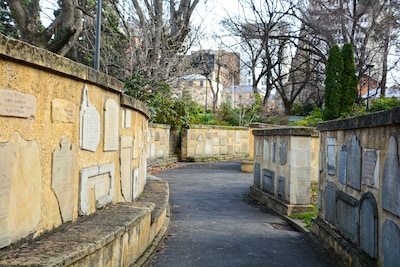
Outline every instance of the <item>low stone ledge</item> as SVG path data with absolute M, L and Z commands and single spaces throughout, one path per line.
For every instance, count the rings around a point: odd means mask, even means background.
M 160 180 L 162 181 L 147 181 L 145 187 L 144 191 L 138 200 L 138 203 L 145 203 L 150 202 L 155 204 L 154 208 L 151 212 L 151 221 L 152 223 L 168 208 L 169 204 L 169 186 L 167 181 Z
M 254 172 L 253 168 L 254 170 L 254 164 L 253 160 L 244 160 L 242 161 L 241 162 L 241 171 L 244 172 L 248 173 L 252 173 Z

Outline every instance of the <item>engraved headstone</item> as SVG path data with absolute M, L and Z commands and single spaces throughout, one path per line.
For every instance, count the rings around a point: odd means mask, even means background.
M 133 192 L 133 199 L 135 199 L 139 197 L 139 169 L 137 168 L 133 170 L 133 190 L 132 188 Z
M 339 191 L 337 193 L 336 213 L 337 223 L 340 231 L 348 238 L 355 243 L 358 241 L 358 226 L 359 218 L 358 201 L 352 197 L 343 192 Z
M 326 159 L 327 171 L 328 175 L 335 175 L 336 173 L 336 139 L 334 138 L 326 138 Z
M 285 198 L 285 188 L 286 186 L 285 177 L 281 176 L 278 176 L 278 188 L 277 192 L 278 198 L 280 198 L 284 200 Z
M 260 180 L 261 174 L 260 163 L 256 163 L 258 162 L 254 163 L 253 180 L 254 185 L 257 185 L 255 186 L 260 187 Z
M 133 184 L 132 175 L 132 151 L 133 141 L 131 136 L 122 136 L 121 139 L 120 162 L 120 170 L 121 188 L 122 194 L 126 202 L 131 202 L 133 199 L 133 187 L 132 182 Z
M 333 223 L 335 222 L 336 212 L 336 187 L 335 183 L 328 181 L 326 182 L 325 193 L 325 219 L 330 222 Z
M 207 155 L 211 155 L 212 153 L 212 140 L 210 139 L 206 139 L 205 146 L 205 154 Z
M 76 118 L 75 104 L 72 102 L 61 99 L 56 98 L 52 100 L 52 110 L 51 114 L 52 122 L 73 123 L 75 122 Z
M 118 103 L 114 100 L 110 98 L 106 100 L 104 108 L 104 151 L 113 151 L 118 150 L 119 128 L 119 107 Z
M 353 135 L 348 149 L 347 158 L 346 170 L 347 178 L 348 185 L 358 190 L 362 189 L 361 188 L 361 145 L 359 140 L 356 135 Z
M 376 188 L 379 188 L 379 156 L 380 152 L 379 150 L 371 149 L 364 149 L 362 165 L 362 181 L 365 185 Z
M 90 102 L 88 96 L 88 90 L 85 85 L 82 94 L 82 99 L 80 109 L 80 148 L 86 150 L 95 152 L 100 140 L 100 116 L 97 110 Z
M 264 142 L 263 157 L 264 161 L 269 161 L 269 142 L 268 138 L 264 138 Z
M 395 215 L 400 217 L 400 168 L 398 150 L 398 142 L 395 136 L 390 136 L 389 143 L 387 153 L 383 168 L 382 175 L 382 208 L 390 212 Z
M 0 116 L 22 117 L 23 118 L 35 117 L 36 113 L 37 106 L 36 97 L 33 95 L 22 93 L 16 91 L 8 90 L 0 90 Z
M 400 245 L 400 228 L 394 221 L 390 220 L 386 220 L 383 224 L 382 229 L 382 254 L 383 266 L 398 266 L 400 261 L 400 255 L 399 251 Z
M 285 165 L 287 161 L 287 156 L 288 142 L 286 141 L 280 141 L 279 146 L 279 164 L 281 165 Z
M 375 258 L 377 257 L 377 249 L 378 245 L 377 241 L 378 235 L 378 231 L 377 208 L 375 199 L 371 193 L 367 193 L 369 197 L 364 197 L 361 204 L 360 213 L 360 246 L 363 251 L 367 253 L 370 257 Z
M 347 184 L 346 179 L 346 171 L 347 153 L 347 148 L 346 144 L 342 144 L 340 148 L 339 154 L 338 167 L 338 181 L 342 184 Z
M 237 134 L 235 135 L 236 137 L 235 141 L 236 139 L 236 143 L 240 143 L 241 141 L 241 136 L 240 131 L 236 131 L 235 133 Z
M 261 149 L 260 138 L 256 138 L 255 141 L 255 156 L 261 156 Z
M 76 203 L 78 186 L 75 180 L 76 156 L 75 148 L 70 142 L 67 137 L 63 137 L 60 143 L 60 147 L 53 151 L 52 170 L 52 189 L 55 194 L 57 198 L 63 222 L 71 221 L 73 220 L 74 204 Z
M 275 175 L 274 171 L 266 169 L 263 169 L 262 172 L 262 189 L 266 190 L 272 193 L 274 193 L 275 185 L 274 187 L 275 181 Z
M 123 128 L 127 129 L 131 128 L 131 111 L 128 109 L 124 109 L 122 113 L 122 120 Z
M 274 142 L 273 144 L 272 142 L 271 157 L 271 162 L 274 162 L 272 163 L 276 162 L 276 142 Z

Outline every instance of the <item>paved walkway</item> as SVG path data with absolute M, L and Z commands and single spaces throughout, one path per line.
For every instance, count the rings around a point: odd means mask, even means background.
M 205 163 L 187 164 L 183 168 L 164 171 L 156 176 L 168 181 L 170 186 L 170 202 L 172 215 L 169 232 L 166 238 L 160 245 L 157 251 L 145 266 L 220 266 L 337 266 L 334 259 L 321 248 L 319 248 L 303 234 L 295 231 L 280 217 L 259 208 L 246 195 L 252 182 L 252 174 L 240 172 L 240 164 L 233 162 L 224 162 L 222 163 Z

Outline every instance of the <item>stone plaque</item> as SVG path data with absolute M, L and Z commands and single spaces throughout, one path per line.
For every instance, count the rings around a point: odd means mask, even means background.
M 336 215 L 337 222 L 339 229 L 343 234 L 345 236 L 355 243 L 358 241 L 358 226 L 359 218 L 358 205 L 358 201 L 352 197 L 341 191 L 337 191 L 337 196 L 336 211 L 337 217 Z
M 52 107 L 51 114 L 52 122 L 73 123 L 75 122 L 76 118 L 76 107 L 74 103 L 72 102 L 61 99 L 52 99 Z
M 400 255 L 399 251 L 400 245 L 400 228 L 394 221 L 390 220 L 386 220 L 383 224 L 382 229 L 382 254 L 383 266 L 398 266 L 400 261 Z
M 389 144 L 386 157 L 383 168 L 382 175 L 382 208 L 386 210 L 399 217 L 400 217 L 400 169 L 398 151 L 398 143 L 396 137 L 391 136 L 389 140 Z
M 263 157 L 264 161 L 269 161 L 269 142 L 268 138 L 264 138 L 264 142 Z
M 278 176 L 278 187 L 277 192 L 278 198 L 285 200 L 285 189 L 286 185 L 285 181 L 285 177 L 281 176 Z
M 212 153 L 212 141 L 211 139 L 207 139 L 205 143 L 205 154 L 207 155 L 211 155 Z
M 52 167 L 52 189 L 55 194 L 57 198 L 63 222 L 73 221 L 74 205 L 76 203 L 77 197 L 78 186 L 75 181 L 76 155 L 75 149 L 67 137 L 63 137 L 60 143 L 60 147 L 55 149 L 53 152 Z
M 261 175 L 260 173 L 261 171 L 260 167 L 260 163 L 256 163 L 258 162 L 254 163 L 254 167 L 253 178 L 254 181 L 253 182 L 255 186 L 260 187 L 260 180 Z
M 347 178 L 348 185 L 358 190 L 362 189 L 361 188 L 361 146 L 360 142 L 356 136 L 357 135 L 353 135 L 348 149 L 347 158 L 346 170 Z
M 84 86 L 82 96 L 82 100 L 80 110 L 80 148 L 86 150 L 95 152 L 100 140 L 100 117 L 99 113 L 95 107 L 90 103 L 88 96 L 88 90 L 86 86 Z
M 37 106 L 36 97 L 33 95 L 22 93 L 16 91 L 8 90 L 0 90 L 0 116 L 22 117 L 23 118 L 35 117 L 36 113 Z
M 342 144 L 340 148 L 339 154 L 338 167 L 338 181 L 342 184 L 347 184 L 346 177 L 346 172 L 347 152 L 347 148 L 346 144 Z
M 240 131 L 235 131 L 236 140 L 235 138 L 236 142 L 236 143 L 240 143 L 241 141 L 241 136 Z
M 379 150 L 371 149 L 364 149 L 362 165 L 362 181 L 365 185 L 376 188 L 379 188 L 379 156 L 380 152 Z
M 272 163 L 276 162 L 276 143 L 274 143 L 276 142 L 272 143 L 271 156 L 271 162 L 274 162 Z
M 260 138 L 256 137 L 255 142 L 255 156 L 261 156 L 261 147 Z
M 118 150 L 119 130 L 119 107 L 118 103 L 114 100 L 110 98 L 106 100 L 104 108 L 104 151 L 113 151 Z
M 280 141 L 279 144 L 279 164 L 281 165 L 285 165 L 287 161 L 287 156 L 288 142 L 286 141 Z
M 126 130 L 127 129 L 131 128 L 131 111 L 128 109 L 124 109 L 122 115 L 123 113 L 123 126 Z
M 326 182 L 325 193 L 325 219 L 330 222 L 334 224 L 335 223 L 336 211 L 336 187 L 335 183 L 328 181 Z
M 79 215 L 88 215 L 91 211 L 104 206 L 109 203 L 111 203 L 114 195 L 115 173 L 115 165 L 116 164 L 112 163 L 86 168 L 81 170 L 80 175 L 80 184 Z M 92 206 L 93 203 L 90 203 L 90 197 L 93 191 L 96 200 L 95 207 Z
M 130 202 L 134 199 L 133 195 L 132 164 L 132 159 L 133 141 L 131 136 L 122 136 L 121 139 L 120 162 L 120 170 L 121 188 L 122 194 L 126 202 Z
M 275 185 L 275 175 L 274 171 L 266 169 L 263 169 L 262 172 L 262 189 L 266 190 L 272 193 L 274 193 Z
M 371 258 L 377 258 L 378 238 L 378 222 L 377 205 L 375 199 L 371 193 L 366 193 L 362 198 L 360 209 L 360 246 L 362 250 L 368 254 Z
M 332 176 L 336 174 L 336 139 L 334 138 L 326 138 L 326 161 L 327 171 L 328 175 L 332 175 Z
M 132 173 L 133 177 L 133 199 L 135 199 L 139 197 L 139 169 L 137 168 L 135 169 L 134 169 Z M 147 169 L 146 167 L 145 169 Z
M 42 179 L 41 175 L 40 148 L 36 141 L 25 141 L 18 132 L 14 132 L 10 140 L 4 143 L 0 143 L 0 247 L 4 247 L 8 245 L 12 242 L 28 236 L 30 234 L 35 232 L 38 228 L 40 220 L 41 209 L 42 189 L 41 183 Z

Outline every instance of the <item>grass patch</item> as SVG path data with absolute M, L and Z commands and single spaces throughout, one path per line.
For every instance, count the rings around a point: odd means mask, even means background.
M 313 206 L 314 207 L 313 212 L 297 214 L 290 215 L 289 217 L 293 219 L 298 219 L 302 220 L 303 223 L 305 223 L 305 228 L 307 228 L 309 230 L 311 227 L 311 223 L 312 219 L 317 217 L 318 211 L 318 207 L 315 203 Z

